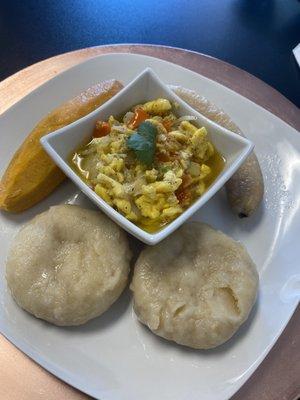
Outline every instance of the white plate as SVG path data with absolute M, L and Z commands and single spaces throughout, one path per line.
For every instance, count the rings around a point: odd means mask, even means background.
M 226 344 L 212 351 L 194 351 L 167 342 L 155 336 L 137 322 L 132 310 L 130 297 L 127 290 L 116 304 L 101 317 L 79 328 L 57 328 L 32 317 L 18 308 L 7 291 L 4 275 L 4 266 L 9 244 L 21 224 L 50 205 L 65 201 L 92 206 L 71 182 L 65 183 L 45 201 L 32 209 L 19 215 L 0 214 L 1 269 L 0 276 L 0 331 L 18 347 L 47 369 L 62 379 L 92 396 L 105 400 L 197 400 L 227 400 L 246 380 L 264 358 L 288 322 L 298 302 L 300 289 L 299 257 L 300 205 L 300 137 L 297 131 L 267 111 L 225 87 L 186 69 L 164 61 L 140 55 L 111 54 L 91 59 L 71 69 L 51 80 L 18 103 L 0 117 L 0 168 L 2 172 L 19 144 L 40 118 L 59 103 L 75 95 L 85 88 L 103 79 L 118 78 L 126 84 L 146 67 L 151 67 L 166 84 L 177 84 L 194 89 L 224 109 L 254 143 L 263 171 L 266 187 L 264 204 L 260 211 L 251 219 L 238 220 L 230 211 L 224 198 L 224 192 L 220 192 L 195 215 L 194 219 L 205 220 L 245 244 L 258 267 L 260 278 L 260 289 L 258 302 L 248 321 L 233 339 Z

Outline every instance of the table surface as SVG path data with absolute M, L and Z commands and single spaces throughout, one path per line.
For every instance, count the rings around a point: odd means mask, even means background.
M 80 48 L 115 43 L 151 43 L 185 48 L 213 56 L 235 65 L 258 77 L 275 88 L 295 104 L 300 106 L 300 71 L 292 55 L 292 50 L 300 41 L 300 2 L 296 0 L 164 0 L 154 3 L 144 0 L 87 0 L 83 1 L 75 0 L 13 0 L 0 3 L 0 81 L 29 65 L 57 54 Z M 272 351 L 256 372 L 233 399 L 251 400 L 256 398 L 271 400 L 291 400 L 297 397 L 300 389 L 297 383 L 297 368 L 293 368 L 299 361 L 299 310 L 298 319 L 294 317 Z M 9 344 L 4 338 L 0 336 L 0 400 L 30 399 L 37 400 L 41 398 L 66 400 L 87 398 L 61 382 L 46 372 Z M 16 101 L 15 92 L 10 99 Z M 0 95 L 0 109 L 3 102 Z M 33 78 L 30 83 L 35 85 Z M 11 94 L 6 92 L 7 98 Z
M 94 47 L 60 55 L 33 65 L 17 73 L 0 83 L 0 92 L 6 95 L 0 97 L 0 114 L 25 95 L 44 82 L 62 71 L 88 58 L 98 55 L 113 52 L 127 52 L 144 54 L 154 56 L 178 63 L 203 75 L 212 78 L 254 101 L 285 120 L 300 131 L 299 109 L 278 92 L 256 78 L 237 68 L 218 60 L 200 54 L 167 47 L 153 46 L 124 46 Z M 250 400 L 254 399 L 275 400 L 295 400 L 300 393 L 300 352 L 296 350 L 300 348 L 300 309 L 298 309 L 277 343 L 258 369 L 250 379 L 231 400 Z M 73 399 L 85 399 L 86 396 L 74 390 L 45 371 L 18 350 L 0 335 L 0 400 L 37 400 L 41 398 L 66 400 Z
M 298 106 L 300 105 L 300 71 L 292 54 L 292 50 L 300 41 L 300 0 L 163 0 L 154 3 L 148 0 L 25 0 L 0 1 L 0 80 L 31 64 L 54 55 L 80 48 L 113 43 L 146 43 L 166 45 L 189 49 L 216 57 L 239 67 L 258 77 L 275 88 Z

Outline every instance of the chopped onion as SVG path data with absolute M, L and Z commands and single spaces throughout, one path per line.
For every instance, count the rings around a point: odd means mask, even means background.
M 189 167 L 188 170 L 188 171 L 192 177 L 196 177 L 200 175 L 201 170 L 200 169 L 200 165 L 198 163 L 192 162 L 191 162 Z
M 90 143 L 90 145 L 95 145 L 97 148 L 97 146 L 104 147 L 111 143 L 111 138 L 107 135 L 99 138 L 94 138 Z
M 123 119 L 123 122 L 127 125 L 131 122 L 134 117 L 135 114 L 132 112 L 130 111 L 126 113 Z
M 193 121 L 197 120 L 197 117 L 196 116 L 186 115 L 188 116 L 183 116 L 179 118 L 178 118 L 177 122 L 179 123 L 183 121 Z
M 111 139 L 107 136 L 103 137 L 97 138 L 93 138 L 91 142 L 86 146 L 85 150 L 81 151 L 80 154 L 84 156 L 97 152 L 97 148 L 98 146 L 103 147 L 107 146 L 110 142 Z
M 117 131 L 121 133 L 125 133 L 129 130 L 127 129 L 129 128 L 122 126 L 113 125 L 112 128 L 112 130 Z

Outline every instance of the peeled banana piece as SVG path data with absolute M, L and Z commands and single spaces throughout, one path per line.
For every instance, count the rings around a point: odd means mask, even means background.
M 228 181 L 225 186 L 229 204 L 232 209 L 240 218 L 249 217 L 257 210 L 263 198 L 264 190 L 264 182 L 260 166 L 257 157 L 253 151 L 237 171 Z M 244 136 L 238 127 L 230 118 L 230 117 L 202 96 L 198 95 L 195 91 L 183 88 L 184 87 L 170 85 L 171 90 L 183 100 L 200 113 L 209 119 L 217 123 L 223 127 L 239 135 Z

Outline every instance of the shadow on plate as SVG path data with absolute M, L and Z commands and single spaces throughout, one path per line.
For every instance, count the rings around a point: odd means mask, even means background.
M 71 198 L 75 197 L 78 193 L 78 190 L 74 184 L 70 180 L 66 180 L 54 190 L 54 192 L 34 206 L 22 212 L 18 213 L 11 213 L 4 211 L 0 211 L 1 216 L 5 222 L 11 222 L 17 225 L 22 225 L 29 221 L 37 215 L 47 210 L 52 206 L 61 204 L 67 202 Z
M 251 216 L 247 218 L 240 218 L 236 215 L 234 213 L 229 206 L 224 187 L 218 193 L 197 212 L 192 216 L 192 220 L 196 220 L 207 223 L 216 229 L 218 229 L 230 236 L 234 236 L 239 231 L 251 232 L 255 230 L 262 221 L 265 213 L 265 206 L 263 202 L 257 211 Z M 239 240 L 238 236 L 234 239 Z

